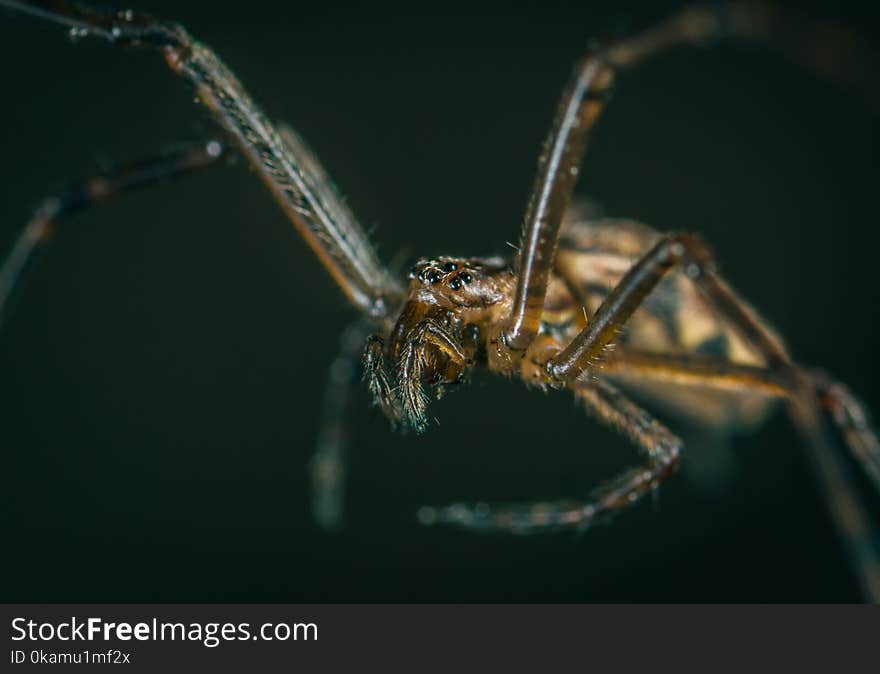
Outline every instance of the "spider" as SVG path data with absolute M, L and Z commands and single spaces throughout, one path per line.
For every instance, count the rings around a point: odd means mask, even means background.
M 421 524 L 455 526 L 478 532 L 534 533 L 585 529 L 652 493 L 679 468 L 682 441 L 628 396 L 635 392 L 721 428 L 757 424 L 775 399 L 784 401 L 816 467 L 836 523 L 868 596 L 880 599 L 880 562 L 872 546 L 873 529 L 865 508 L 851 488 L 846 465 L 834 451 L 828 419 L 874 484 L 880 489 L 880 445 L 862 404 L 839 381 L 793 361 L 780 337 L 717 273 L 712 252 L 698 236 L 685 232 L 662 234 L 637 221 L 597 217 L 572 195 L 588 141 L 619 74 L 674 46 L 699 46 L 719 38 L 772 38 L 774 14 L 759 6 L 734 4 L 687 8 L 649 30 L 596 49 L 575 65 L 539 160 L 515 258 L 442 256 L 417 260 L 403 280 L 381 265 L 364 231 L 311 150 L 295 131 L 268 119 L 217 55 L 180 26 L 133 11 L 110 11 L 62 1 L 34 2 L 0 0 L 0 5 L 63 24 L 77 37 L 100 37 L 117 44 L 159 50 L 170 68 L 194 87 L 197 96 L 258 175 L 362 319 L 344 336 L 344 352 L 331 370 L 321 434 L 312 463 L 315 517 L 328 531 L 342 523 L 346 447 L 339 432 L 350 372 L 347 363 L 361 351 L 365 382 L 377 407 L 397 430 L 420 433 L 428 429 L 428 403 L 464 383 L 477 367 L 543 390 L 569 390 L 592 416 L 623 434 L 641 450 L 644 461 L 582 499 L 499 505 L 476 502 L 423 507 L 416 513 Z M 34 252 L 48 241 L 53 227 L 74 212 L 127 191 L 210 166 L 230 152 L 223 142 L 212 141 L 123 167 L 46 200 L 18 238 L 0 271 L 0 318 Z

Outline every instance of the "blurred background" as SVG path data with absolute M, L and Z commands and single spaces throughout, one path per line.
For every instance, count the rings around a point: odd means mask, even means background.
M 354 399 L 348 530 L 338 536 L 323 535 L 310 519 L 306 465 L 316 436 L 324 377 L 353 313 L 262 186 L 241 161 L 113 201 L 66 223 L 33 271 L 0 335 L 0 421 L 3 431 L 0 600 L 17 601 L 855 601 L 860 595 L 794 431 L 780 410 L 758 431 L 728 441 L 694 437 L 684 461 L 697 468 L 723 460 L 734 466 L 709 490 L 680 473 L 662 489 L 655 505 L 645 503 L 581 537 L 489 538 L 414 524 L 417 507 L 463 499 L 536 499 L 580 495 L 637 459 L 630 444 L 585 417 L 566 394 L 543 395 L 484 375 L 431 408 L 440 422 L 422 437 L 394 435 L 359 386 Z M 592 38 L 648 25 L 676 7 L 676 3 L 582 3 L 564 10 L 549 3 L 415 7 L 296 7 L 292 3 L 139 1 L 135 7 L 179 21 L 220 53 L 272 117 L 294 124 L 318 153 L 387 259 L 404 267 L 419 255 L 508 253 L 521 222 L 540 147 L 572 64 Z M 659 228 L 699 231 L 712 244 L 727 277 L 786 337 L 797 359 L 835 373 L 876 412 L 880 406 L 876 213 L 878 128 L 876 87 L 855 91 L 825 81 L 756 45 L 727 45 L 711 50 L 680 50 L 623 76 L 592 143 L 578 189 L 613 214 L 635 217 Z M 157 55 L 85 40 L 73 46 L 62 29 L 0 9 L 3 80 L 0 244 L 5 251 L 43 197 L 73 179 L 182 141 L 211 138 L 218 130 Z M 796 3 L 801 10 L 876 38 L 877 17 L 856 3 Z

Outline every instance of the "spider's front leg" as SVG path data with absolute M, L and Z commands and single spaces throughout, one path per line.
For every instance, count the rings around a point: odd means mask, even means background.
M 578 63 L 561 100 L 552 129 L 539 157 L 537 174 L 524 220 L 517 259 L 517 282 L 513 304 L 505 322 L 488 336 L 487 355 L 491 370 L 510 375 L 519 373 L 521 364 L 536 359 L 529 351 L 537 335 L 564 214 L 569 204 L 590 134 L 604 107 L 617 73 L 637 66 L 657 55 L 680 46 L 709 44 L 720 38 L 773 41 L 790 33 L 785 15 L 754 3 L 720 2 L 685 8 L 652 28 L 604 47 Z M 788 41 L 787 48 L 801 61 L 807 53 L 815 70 L 830 71 L 824 64 L 828 51 L 824 43 L 830 41 L 829 33 L 814 26 L 799 26 L 799 38 Z
M 578 63 L 561 100 L 551 132 L 539 157 L 538 172 L 526 212 L 517 260 L 517 283 L 513 302 L 508 319 L 489 336 L 487 353 L 491 369 L 508 375 L 517 372 L 537 334 L 564 213 L 568 207 L 584 153 L 589 133 L 599 116 L 613 84 L 614 74 L 612 68 L 598 56 L 591 56 Z
M 561 100 L 552 129 L 539 157 L 538 171 L 525 216 L 517 259 L 517 284 L 513 303 L 509 315 L 498 331 L 489 337 L 488 356 L 492 370 L 508 374 L 516 373 L 521 363 L 534 359 L 529 350 L 537 335 L 564 214 L 570 202 L 590 134 L 602 111 L 613 86 L 616 72 L 635 66 L 652 56 L 677 46 L 703 43 L 727 30 L 725 12 L 696 6 L 680 12 L 654 28 L 601 49 L 577 64 Z M 742 19 L 736 25 L 743 27 Z
M 69 27 L 79 35 L 99 37 L 116 44 L 160 50 L 170 68 L 194 87 L 197 98 L 224 129 L 263 181 L 286 215 L 349 300 L 361 313 L 379 321 L 386 319 L 402 299 L 402 288 L 380 263 L 365 231 L 341 198 L 314 154 L 296 135 L 277 128 L 251 97 L 234 74 L 208 46 L 194 39 L 179 25 L 158 20 L 140 12 L 100 9 L 81 2 L 21 0 L 0 0 L 0 5 Z
M 417 512 L 421 524 L 450 524 L 481 532 L 505 532 L 517 534 L 542 533 L 569 529 L 579 531 L 625 507 L 635 503 L 674 473 L 679 463 L 682 443 L 673 433 L 604 380 L 587 383 L 579 382 L 571 386 L 576 398 L 584 404 L 587 411 L 625 435 L 639 447 L 646 456 L 644 464 L 627 471 L 598 489 L 588 498 L 580 499 L 508 504 L 494 506 L 484 503 L 457 503 L 438 508 L 424 506 Z

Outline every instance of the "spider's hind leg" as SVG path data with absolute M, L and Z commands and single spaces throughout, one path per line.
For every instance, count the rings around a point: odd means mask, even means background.
M 634 442 L 646 456 L 646 461 L 639 466 L 628 470 L 598 489 L 586 499 L 509 504 L 494 506 L 484 503 L 458 503 L 438 508 L 426 506 L 419 510 L 418 517 L 421 524 L 450 524 L 480 532 L 505 532 L 517 534 L 529 534 L 565 530 L 583 531 L 593 524 L 636 502 L 646 494 L 652 492 L 676 471 L 680 461 L 682 443 L 673 433 L 604 380 L 578 384 L 571 386 L 576 398 L 584 404 L 588 412 L 617 430 Z

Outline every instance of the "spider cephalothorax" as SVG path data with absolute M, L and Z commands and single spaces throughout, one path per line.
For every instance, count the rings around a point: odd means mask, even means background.
M 500 258 L 464 258 L 443 257 L 436 259 L 422 259 L 413 266 L 409 274 L 409 292 L 400 314 L 386 338 L 370 336 L 364 356 L 365 377 L 375 401 L 395 427 L 423 432 L 427 424 L 425 412 L 430 393 L 439 398 L 449 387 L 461 382 L 484 350 L 485 328 L 499 319 L 508 308 L 515 283 L 515 277 L 508 263 Z

